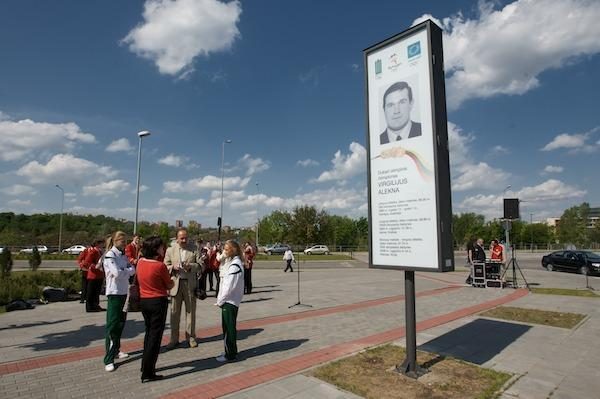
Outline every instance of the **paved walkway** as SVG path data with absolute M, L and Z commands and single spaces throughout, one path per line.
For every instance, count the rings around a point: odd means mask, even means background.
M 287 307 L 298 302 L 296 273 L 284 273 L 280 270 L 258 268 L 254 271 L 255 293 L 245 297 L 239 313 L 239 334 L 240 362 L 218 364 L 213 357 L 222 351 L 219 313 L 213 305 L 214 297 L 198 302 L 197 319 L 199 346 L 193 350 L 184 346 L 160 355 L 157 367 L 166 380 L 143 385 L 139 383 L 139 365 L 143 336 L 142 314 L 131 313 L 124 334 L 123 348 L 133 355 L 120 363 L 114 373 L 105 373 L 102 366 L 104 314 L 83 312 L 83 305 L 74 302 L 50 304 L 31 310 L 0 315 L 0 397 L 92 397 L 96 398 L 217 397 L 228 395 L 237 398 L 355 398 L 320 381 L 300 374 L 303 370 L 384 342 L 404 343 L 403 273 L 389 270 L 368 270 L 357 260 L 321 269 L 308 268 L 302 274 L 300 303 L 313 306 Z M 422 349 L 448 354 L 486 366 L 522 375 L 505 394 L 506 398 L 574 397 L 593 398 L 600 389 L 597 367 L 590 367 L 598 358 L 600 345 L 594 345 L 599 327 L 598 300 L 528 294 L 525 290 L 476 289 L 463 286 L 465 272 L 443 274 L 417 273 L 417 318 L 418 342 Z M 589 314 L 575 331 L 482 319 L 476 313 L 504 303 L 552 310 L 561 309 Z M 582 276 L 534 271 L 526 274 L 531 283 L 543 286 L 582 287 Z

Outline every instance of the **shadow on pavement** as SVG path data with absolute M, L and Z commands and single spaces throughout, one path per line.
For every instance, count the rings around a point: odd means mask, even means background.
M 76 348 L 81 348 L 89 346 L 92 342 L 100 339 L 104 339 L 105 333 L 105 324 L 98 325 L 93 324 L 91 325 L 85 325 L 76 330 L 68 331 L 64 331 L 46 334 L 37 338 L 43 342 L 36 342 L 20 346 L 24 348 L 30 348 L 35 351 L 39 351 L 55 349 Z M 136 337 L 145 331 L 144 321 L 131 320 L 127 320 L 122 336 L 122 340 Z
M 261 302 L 271 300 L 274 298 L 270 297 L 268 298 L 259 298 L 255 299 L 243 300 L 242 303 L 248 303 Z
M 12 324 L 6 327 L 2 327 L 1 326 L 0 331 L 10 329 L 17 329 L 33 327 L 40 326 L 45 326 L 55 324 L 57 324 L 70 321 L 72 319 L 62 319 L 64 320 L 48 321 L 43 321 L 30 323 L 22 324 Z
M 205 370 L 214 369 L 226 364 L 228 364 L 219 362 L 213 357 L 203 359 L 195 360 L 176 364 L 164 367 L 159 367 L 155 370 L 158 372 L 163 372 L 169 370 L 182 370 L 170 375 L 165 375 L 165 379 L 170 379 L 189 374 L 199 372 Z M 309 340 L 307 339 L 298 339 L 294 340 L 287 340 L 277 341 L 239 352 L 236 362 L 242 361 L 254 357 L 276 352 L 287 351 L 298 347 Z
M 243 340 L 260 333 L 265 330 L 261 328 L 253 328 L 255 329 L 250 329 L 238 330 L 237 335 L 237 340 Z M 218 334 L 216 335 L 197 339 L 198 344 L 210 342 L 220 341 L 224 339 L 222 334 Z
M 280 289 L 273 289 L 271 290 L 253 290 L 251 294 L 250 295 L 256 294 L 259 293 L 268 293 L 280 291 L 284 291 Z
M 420 346 L 419 349 L 425 351 L 450 356 L 480 365 L 491 359 L 529 330 L 531 326 L 507 322 L 484 319 L 477 319 L 472 322 L 467 324 L 428 342 Z

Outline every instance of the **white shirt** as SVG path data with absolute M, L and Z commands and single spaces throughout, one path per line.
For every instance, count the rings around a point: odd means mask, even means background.
M 412 126 L 412 122 L 410 119 L 407 124 L 401 130 L 397 131 L 392 131 L 391 129 L 387 128 L 387 132 L 389 141 L 390 143 L 396 141 L 398 141 L 400 136 L 400 140 L 404 140 L 409 138 L 410 133 Z
M 221 272 L 220 276 L 221 280 L 216 305 L 221 306 L 225 303 L 229 303 L 237 307 L 240 305 L 244 291 L 244 270 L 242 260 L 237 256 L 225 260 L 223 268 L 226 272 Z
M 104 256 L 103 264 L 106 280 L 106 295 L 128 295 L 129 277 L 135 274 L 135 269 L 128 261 L 127 256 L 116 247 L 113 246 Z

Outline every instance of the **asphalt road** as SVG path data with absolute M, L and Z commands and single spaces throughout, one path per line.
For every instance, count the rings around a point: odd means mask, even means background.
M 368 260 L 368 253 L 355 253 L 353 255 L 356 260 L 340 260 L 336 261 L 316 260 L 312 260 L 304 257 L 300 257 L 300 268 L 326 268 L 365 267 Z M 523 251 L 516 252 L 517 263 L 521 269 L 541 269 L 541 259 L 544 253 L 534 253 Z M 40 270 L 61 270 L 59 269 L 69 270 L 78 269 L 74 260 L 44 260 L 40 266 Z M 284 268 L 286 263 L 282 260 L 276 261 L 256 261 L 254 267 L 268 269 Z M 455 253 L 455 263 L 457 267 L 465 266 L 466 254 L 462 251 Z M 15 260 L 13 270 L 25 270 L 29 268 L 28 261 L 24 260 Z M 298 267 L 294 264 L 294 268 Z

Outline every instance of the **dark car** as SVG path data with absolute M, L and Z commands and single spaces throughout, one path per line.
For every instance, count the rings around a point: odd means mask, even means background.
M 268 255 L 275 254 L 282 254 L 286 252 L 286 251 L 291 248 L 287 245 L 283 244 L 275 244 L 271 246 L 266 246 L 265 251 Z
M 557 270 L 574 271 L 584 275 L 593 274 L 600 274 L 600 255 L 596 253 L 589 251 L 563 250 L 565 251 L 556 251 L 542 257 L 542 266 L 549 271 Z

